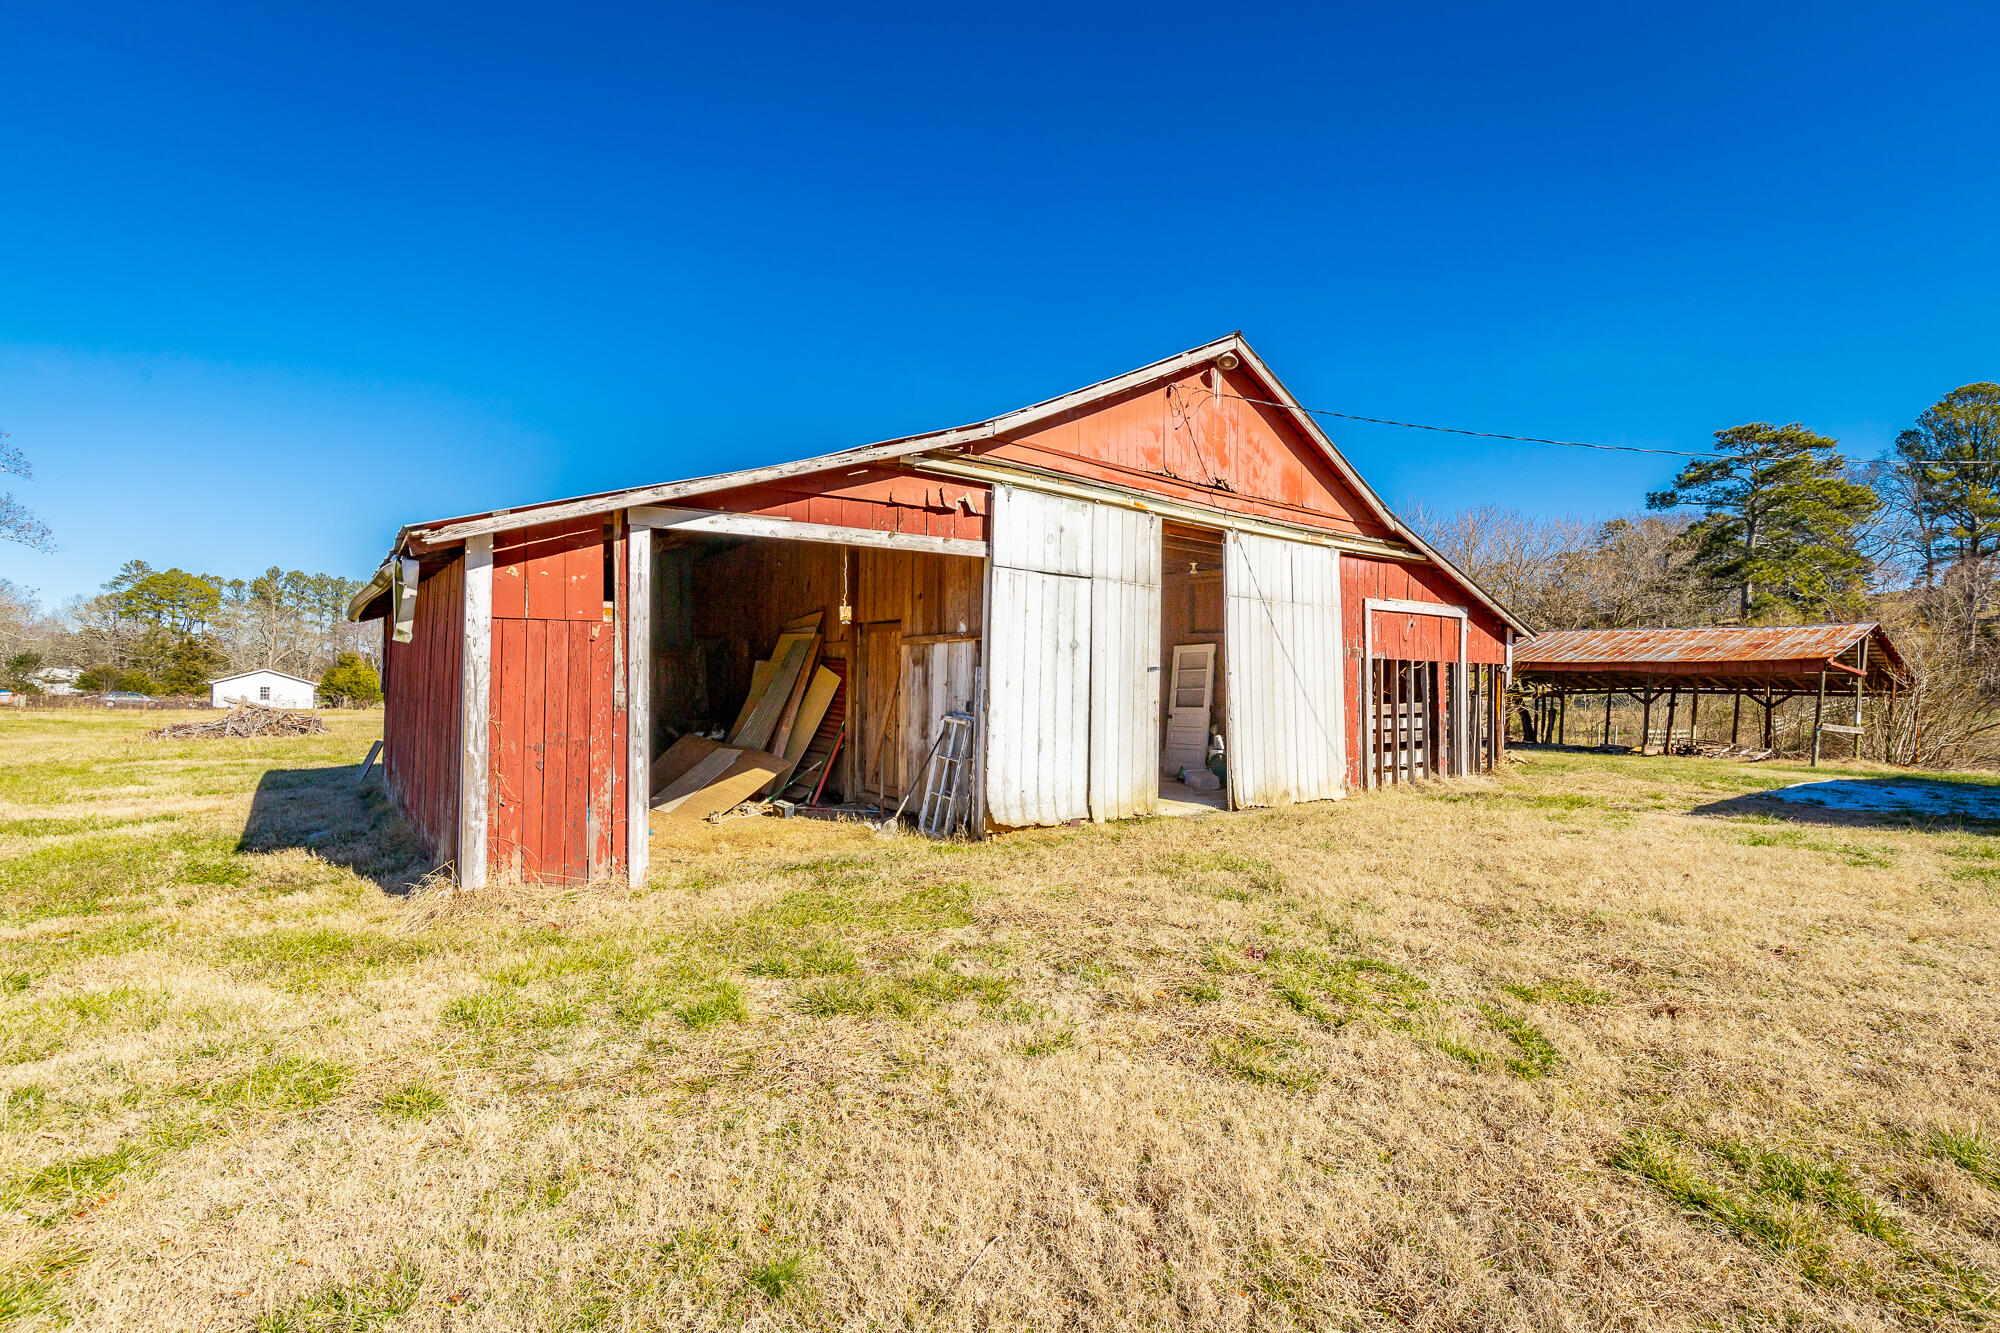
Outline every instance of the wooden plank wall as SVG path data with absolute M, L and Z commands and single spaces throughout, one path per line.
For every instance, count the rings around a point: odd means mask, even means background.
M 491 865 L 496 872 L 555 882 L 576 882 L 616 873 L 624 865 L 626 719 L 618 668 L 616 599 L 609 615 L 605 606 L 607 532 L 598 520 L 587 519 L 500 534 L 495 540 L 493 580 L 493 663 L 490 825 Z M 622 539 L 613 536 L 609 545 L 614 589 L 621 590 Z
M 1273 399 L 1273 392 L 1243 367 L 1225 373 L 1212 366 L 1191 368 L 1174 379 L 1138 388 L 1019 433 L 981 452 L 1062 473 L 1146 491 L 1239 514 L 1295 522 L 1335 532 L 1384 537 L 1391 534 L 1287 411 L 1244 399 Z
M 1466 661 L 1473 667 L 1505 662 L 1505 631 L 1498 619 L 1472 601 L 1456 581 L 1434 566 L 1345 555 L 1340 560 L 1345 648 L 1345 698 L 1361 703 L 1363 684 L 1360 659 L 1364 649 L 1364 602 L 1368 598 L 1415 601 L 1466 607 Z M 1382 614 L 1375 619 L 1375 650 L 1377 657 L 1409 661 L 1457 661 L 1457 621 L 1439 616 L 1401 616 Z M 1347 730 L 1348 782 L 1359 787 L 1363 781 L 1361 707 L 1348 709 Z
M 383 617 L 385 644 L 384 782 L 397 808 L 416 831 L 427 853 L 441 861 L 456 856 L 460 756 L 460 694 L 463 648 L 464 584 L 462 559 L 456 558 L 420 579 L 411 642 L 398 644 L 390 639 L 391 617 Z
M 853 661 L 857 626 L 874 627 L 850 686 L 855 772 L 877 799 L 897 800 L 914 765 L 921 762 L 938 714 L 960 706 L 968 673 L 976 668 L 976 644 L 903 644 L 903 638 L 980 634 L 983 562 L 975 558 L 783 540 L 709 541 L 694 544 L 690 597 L 693 639 L 719 641 L 720 649 L 708 655 L 710 715 L 730 718 L 747 695 L 753 662 L 770 653 L 785 622 L 819 610 L 826 657 Z M 842 626 L 843 571 L 856 625 Z M 846 794 L 847 760 L 841 761 L 832 786 Z
M 984 541 L 987 530 L 986 486 L 919 476 L 889 467 L 870 465 L 761 485 L 714 492 L 689 502 L 695 508 L 760 515 L 853 528 Z

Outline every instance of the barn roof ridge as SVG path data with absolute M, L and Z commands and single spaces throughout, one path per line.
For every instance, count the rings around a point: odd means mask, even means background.
M 1300 404 L 1238 330 L 1203 344 L 1094 383 L 980 421 L 732 472 L 601 492 L 583 496 L 408 525 L 399 530 L 393 550 L 349 604 L 349 618 L 359 619 L 366 606 L 387 591 L 391 564 L 413 542 L 428 548 L 455 546 L 474 535 L 583 517 L 867 463 L 893 460 L 982 442 L 1232 353 L 1258 378 L 1354 492 L 1394 533 L 1449 576 L 1520 635 L 1532 638 L 1534 631 L 1477 582 L 1431 546 L 1383 500 L 1351 464 L 1316 419 Z

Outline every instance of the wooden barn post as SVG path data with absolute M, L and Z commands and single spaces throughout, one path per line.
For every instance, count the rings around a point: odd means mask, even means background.
M 1739 743 L 1742 694 L 1739 689 L 1733 693 L 1733 706 L 1731 736 L 1731 749 L 1736 748 Z
M 1656 696 L 1653 692 L 1649 691 L 1642 699 L 1642 731 L 1639 751 L 1642 756 L 1648 753 L 1650 742 L 1650 721 L 1652 705 Z
M 1666 755 L 1671 755 L 1674 730 L 1678 706 L 1678 685 L 1675 685 L 1670 691 L 1665 734 L 1662 751 Z
M 1698 682 L 1691 691 L 1691 698 L 1689 722 L 1690 726 L 1690 740 L 1691 748 L 1698 747 L 1699 743 L 1699 718 L 1700 706 L 1702 695 Z
M 627 717 L 626 847 L 625 852 L 627 881 L 635 885 L 645 881 L 649 868 L 650 831 L 651 705 L 651 671 L 652 649 L 650 628 L 652 553 L 652 529 L 633 525 L 627 531 L 627 615 L 625 648 Z
M 1819 674 L 1818 691 L 1815 707 L 1810 765 L 1816 767 L 1819 761 L 1821 745 L 1821 726 L 1826 694 L 1826 673 L 1823 667 Z
M 1773 715 L 1774 703 L 1772 697 L 1772 686 L 1767 682 L 1763 703 L 1764 711 L 1764 748 L 1768 751 L 1775 750 L 1775 736 Z
M 462 749 L 456 871 L 459 886 L 467 890 L 485 887 L 488 871 L 489 773 L 490 763 L 493 534 L 484 533 L 466 538 L 464 557 L 463 623 L 464 642 L 460 686 Z
M 1608 747 L 1612 742 L 1612 719 L 1614 692 L 1607 689 L 1605 703 L 1602 744 Z
M 1854 709 L 1853 724 L 1856 729 L 1853 739 L 1853 757 L 1858 759 L 1862 744 L 1862 712 L 1863 690 L 1868 664 L 1868 640 L 1865 635 L 1860 643 L 1859 656 L 1860 675 L 1856 676 L 1854 692 Z

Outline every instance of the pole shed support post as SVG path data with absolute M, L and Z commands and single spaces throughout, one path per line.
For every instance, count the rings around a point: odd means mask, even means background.
M 1820 759 L 1821 743 L 1821 726 L 1826 694 L 1826 674 L 1823 668 L 1819 674 L 1817 696 L 1814 714 L 1810 765 L 1816 767 Z

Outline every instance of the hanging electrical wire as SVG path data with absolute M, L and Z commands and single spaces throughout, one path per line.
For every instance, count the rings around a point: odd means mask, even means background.
M 1257 399 L 1205 388 L 1211 396 L 1258 405 L 1305 412 L 1315 416 L 1472 437 L 1614 452 L 1741 461 L 1737 456 L 1713 451 L 1694 451 L 1576 441 L 1465 429 L 1366 416 L 1269 400 Z M 2000 466 L 2000 460 L 1973 460 L 1901 460 L 1906 463 L 1932 468 Z M 1858 460 L 1864 462 L 1890 460 Z

